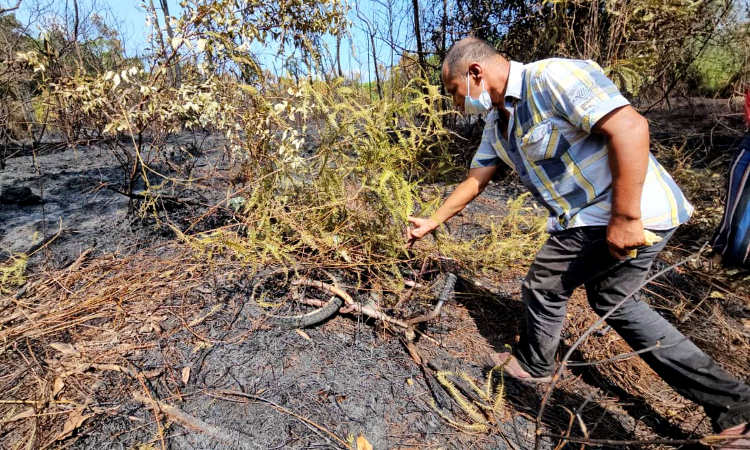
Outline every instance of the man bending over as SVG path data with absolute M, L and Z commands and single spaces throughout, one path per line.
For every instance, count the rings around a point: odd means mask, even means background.
M 407 231 L 408 246 L 454 216 L 483 191 L 501 161 L 513 168 L 533 197 L 549 211 L 548 230 L 551 235 L 538 253 L 521 288 L 526 312 L 519 343 L 512 352 L 491 354 L 496 365 L 507 362 L 506 375 L 529 382 L 550 382 L 569 297 L 577 286 L 584 285 L 590 305 L 601 316 L 642 285 L 654 260 L 678 226 L 688 220 L 693 210 L 674 181 L 650 153 L 648 124 L 593 61 L 551 59 L 525 64 L 505 60 L 491 45 L 477 38 L 466 38 L 456 43 L 448 53 L 442 67 L 442 80 L 456 107 L 470 114 L 487 115 L 482 141 L 472 161 L 468 175 L 431 218 L 410 218 L 411 226 Z M 606 320 L 635 351 L 654 347 L 659 342 L 660 347 L 640 355 L 675 391 L 704 407 L 716 430 L 724 435 L 750 435 L 750 388 L 727 373 L 660 315 L 634 294 Z M 646 247 L 644 228 L 663 238 L 659 243 Z M 750 446 L 750 437 L 726 444 Z

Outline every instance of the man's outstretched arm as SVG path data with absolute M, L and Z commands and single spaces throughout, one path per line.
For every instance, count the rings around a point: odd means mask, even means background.
M 409 217 L 409 221 L 415 228 L 407 227 L 407 248 L 446 221 L 462 210 L 475 198 L 483 191 L 497 169 L 497 166 L 470 169 L 466 179 L 461 183 L 430 218 L 423 218 Z
M 612 174 L 612 197 L 611 216 L 607 231 L 607 239 L 611 255 L 621 260 L 627 257 L 631 249 L 645 245 L 644 231 L 641 219 L 641 198 L 649 161 L 649 129 L 647 120 L 631 106 L 624 106 L 609 113 L 597 122 L 592 131 L 603 135 L 608 138 L 609 156 L 609 163 Z

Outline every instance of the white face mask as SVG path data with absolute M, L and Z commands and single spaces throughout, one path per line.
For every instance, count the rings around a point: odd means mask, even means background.
M 479 99 L 473 99 L 470 95 L 470 82 L 469 73 L 467 73 L 467 94 L 465 98 L 464 108 L 465 114 L 486 115 L 492 108 L 492 102 L 489 93 L 485 89 L 483 79 L 481 80 L 482 86 L 482 91 L 478 98 Z

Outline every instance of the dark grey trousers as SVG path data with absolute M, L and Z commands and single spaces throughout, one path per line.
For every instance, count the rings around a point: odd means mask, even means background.
M 575 288 L 585 284 L 589 303 L 599 316 L 605 314 L 643 283 L 656 256 L 664 247 L 674 231 L 656 232 L 664 238 L 660 243 L 639 250 L 636 258 L 618 261 L 609 254 L 606 238 L 606 226 L 574 228 L 552 234 L 537 255 L 523 284 L 523 297 L 525 308 L 525 319 L 520 341 L 514 352 L 521 365 L 533 376 L 549 375 L 553 372 L 556 354 L 566 313 L 567 301 Z M 717 431 L 750 421 L 750 388 L 727 373 L 658 313 L 653 310 L 635 294 L 607 319 L 607 323 L 636 351 L 654 346 L 658 341 L 663 348 L 641 354 L 642 358 L 678 393 L 702 406 Z

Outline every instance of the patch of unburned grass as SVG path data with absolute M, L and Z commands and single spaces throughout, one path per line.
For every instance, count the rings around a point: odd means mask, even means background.
M 0 265 L 0 293 L 6 294 L 10 292 L 12 288 L 23 285 L 25 282 L 25 273 L 28 261 L 28 256 L 25 254 L 14 254 L 2 265 Z
M 507 199 L 504 210 L 497 215 L 472 216 L 472 221 L 486 232 L 470 238 L 460 237 L 441 232 L 437 234 L 437 248 L 441 253 L 458 261 L 462 266 L 476 271 L 501 273 L 520 267 L 526 268 L 530 263 L 547 238 L 546 225 L 546 217 L 539 209 L 532 206 L 529 201 L 530 194 L 526 193 L 515 198 Z

